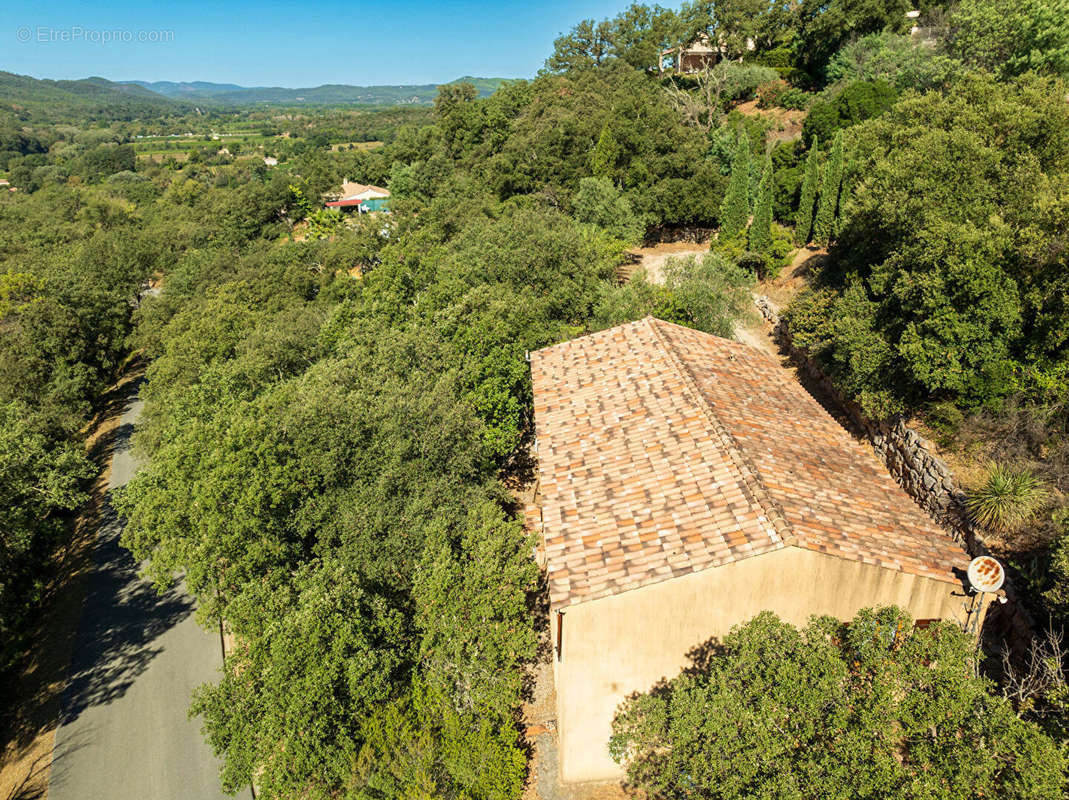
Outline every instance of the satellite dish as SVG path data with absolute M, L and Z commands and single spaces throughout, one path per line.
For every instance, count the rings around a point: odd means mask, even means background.
M 1005 571 L 1001 563 L 991 556 L 979 556 L 970 562 L 967 573 L 970 584 L 975 591 L 983 593 L 991 593 L 996 592 L 1003 586 L 1005 579 Z

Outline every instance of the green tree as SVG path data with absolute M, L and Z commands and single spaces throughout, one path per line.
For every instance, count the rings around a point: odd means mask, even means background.
M 621 148 L 611 127 L 606 124 L 602 129 L 591 156 L 591 171 L 596 178 L 603 178 L 614 179 L 621 154 Z
M 822 246 L 826 246 L 832 237 L 839 206 L 840 189 L 842 183 L 844 160 L 842 135 L 840 131 L 835 137 L 831 153 L 825 168 L 813 228 L 813 239 Z
M 920 91 L 944 87 L 963 69 L 961 62 L 905 34 L 879 32 L 870 34 L 847 44 L 831 60 L 827 69 L 828 80 L 834 83 L 850 84 L 857 81 L 871 82 L 884 81 L 899 92 L 911 88 Z
M 801 631 L 767 612 L 734 629 L 709 659 L 655 691 L 626 701 L 616 718 L 609 750 L 626 766 L 629 780 L 651 796 L 717 798 L 808 797 L 817 786 L 823 795 L 862 798 L 915 797 L 965 800 L 979 796 L 1035 799 L 1060 797 L 1065 784 L 1065 757 L 1060 747 L 1035 724 L 1018 718 L 1008 700 L 994 695 L 989 680 L 974 677 L 976 654 L 974 640 L 949 622 L 911 631 L 913 621 L 900 609 L 861 610 L 847 625 L 828 617 L 814 617 Z
M 663 285 L 650 283 L 644 272 L 637 273 L 624 285 L 605 284 L 593 314 L 592 327 L 602 329 L 625 322 L 637 320 L 649 315 L 725 337 L 732 336 L 737 321 L 748 319 L 752 312 L 752 299 L 750 293 L 754 281 L 753 274 L 720 253 L 712 252 L 700 257 L 669 259 L 663 268 Z
M 824 72 L 830 58 L 847 43 L 868 34 L 884 31 L 895 33 L 908 33 L 911 22 L 906 13 L 914 8 L 912 0 L 892 0 L 888 2 L 871 2 L 864 0 L 803 0 L 797 8 L 798 37 L 795 43 L 795 64 L 809 74 L 813 82 L 820 83 L 824 80 Z
M 355 765 L 344 796 L 353 800 L 379 800 L 387 797 L 402 800 L 421 800 L 434 797 L 478 798 L 482 800 L 513 800 L 522 793 L 527 757 L 509 726 L 465 710 L 458 710 L 444 694 L 417 682 L 410 692 L 398 699 L 375 710 L 364 726 L 364 742 L 355 760 Z
M 618 238 L 632 245 L 640 243 L 645 232 L 645 227 L 633 208 L 629 200 L 606 178 L 582 178 L 574 199 L 575 217 L 578 221 L 599 226 Z
M 806 245 L 809 241 L 813 226 L 813 217 L 819 179 L 818 170 L 818 141 L 815 137 L 810 144 L 809 152 L 805 162 L 804 177 L 801 187 L 799 204 L 795 221 L 795 242 L 800 245 Z
M 609 55 L 611 46 L 609 42 L 610 25 L 608 21 L 597 22 L 591 18 L 577 23 L 571 31 L 555 40 L 553 53 L 546 61 L 546 69 L 555 72 L 580 71 L 600 66 Z
M 1064 201 L 1052 200 L 1069 173 L 1069 110 L 1052 99 L 1066 87 L 1058 80 L 1028 74 L 1007 85 L 985 75 L 960 79 L 953 92 L 908 96 L 885 115 L 862 126 L 854 146 L 850 202 L 844 210 L 831 260 L 821 276 L 822 291 L 805 297 L 786 315 L 796 342 L 818 356 L 847 393 L 878 415 L 941 399 L 965 408 L 994 403 L 1014 392 L 1045 398 L 1065 366 L 1066 320 L 1064 282 L 1057 277 L 1065 262 L 1065 251 L 1048 249 L 1067 212 Z
M 47 421 L 20 400 L 0 404 L 0 675 L 5 673 L 22 642 L 22 624 L 40 601 L 42 567 L 58 542 L 65 523 L 60 515 L 79 506 L 87 497 L 84 485 L 95 469 L 78 446 L 46 435 Z
M 720 230 L 718 236 L 723 239 L 734 239 L 744 232 L 749 221 L 750 209 L 749 183 L 750 179 L 750 141 L 744 130 L 740 131 L 732 163 L 730 180 L 720 211 Z
M 803 126 L 803 140 L 810 143 L 817 138 L 828 142 L 837 132 L 884 113 L 894 104 L 897 94 L 891 85 L 882 80 L 868 81 L 853 81 L 829 98 L 820 98 L 812 103 Z
M 773 174 L 771 157 L 766 157 L 755 205 L 753 222 L 749 231 L 749 249 L 754 253 L 766 254 L 770 251 L 772 243 L 772 218 Z
M 1014 77 L 1029 70 L 1069 77 L 1069 1 L 1061 0 L 964 0 L 953 11 L 945 44 L 947 51 L 970 65 L 990 71 L 1004 78 Z

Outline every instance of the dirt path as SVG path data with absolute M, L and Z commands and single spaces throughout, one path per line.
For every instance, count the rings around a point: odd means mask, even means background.
M 110 457 L 115 434 L 128 397 L 134 391 L 143 372 L 143 365 L 132 364 L 122 379 L 107 392 L 102 409 L 91 424 L 87 447 L 90 456 L 101 468 L 89 501 L 74 522 L 72 538 L 56 555 L 55 575 L 46 591 L 38 628 L 34 632 L 20 671 L 15 678 L 12 696 L 25 698 L 25 702 L 10 711 L 3 720 L 0 762 L 0 797 L 4 800 L 42 800 L 47 797 L 55 733 L 60 710 L 60 697 L 65 685 L 76 631 L 80 620 L 102 503 L 110 475 Z
M 624 280 L 628 279 L 639 269 L 645 270 L 648 280 L 652 283 L 664 283 L 663 268 L 666 261 L 670 258 L 679 258 L 694 255 L 703 255 L 709 251 L 709 244 L 699 244 L 691 242 L 677 242 L 673 243 L 663 243 L 648 247 L 638 248 L 628 251 L 633 260 L 621 267 L 618 271 L 618 276 Z

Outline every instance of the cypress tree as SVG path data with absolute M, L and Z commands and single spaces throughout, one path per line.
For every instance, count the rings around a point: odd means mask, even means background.
M 795 239 L 796 244 L 801 245 L 808 243 L 812 226 L 818 179 L 818 166 L 817 162 L 818 138 L 814 136 L 807 156 L 799 206 L 796 218 Z
M 833 232 L 843 174 L 843 150 L 842 135 L 840 131 L 835 138 L 830 158 L 825 171 L 818 204 L 818 208 L 813 228 L 813 238 L 819 245 L 826 246 L 829 242 Z
M 619 160 L 621 149 L 613 132 L 606 124 L 602 129 L 598 140 L 591 156 L 591 171 L 595 177 L 613 178 L 616 166 Z
M 771 250 L 772 238 L 771 232 L 772 214 L 773 174 L 771 158 L 766 155 L 765 162 L 755 204 L 754 217 L 749 232 L 749 251 L 764 254 Z
M 720 232 L 720 239 L 734 238 L 745 230 L 749 216 L 749 174 L 750 142 L 744 130 L 739 137 L 735 156 L 733 160 L 730 181 L 721 207 Z
M 839 195 L 839 201 L 832 232 L 832 238 L 838 238 L 843 228 L 843 212 L 850 198 L 856 178 L 856 166 L 853 153 L 844 156 L 842 179 Z

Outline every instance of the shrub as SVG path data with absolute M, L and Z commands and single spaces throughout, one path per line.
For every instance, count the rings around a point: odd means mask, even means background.
M 725 61 L 718 64 L 711 72 L 715 83 L 721 87 L 721 96 L 724 100 L 744 102 L 753 99 L 757 90 L 761 86 L 779 79 L 779 73 L 771 68 L 754 64 L 740 64 L 735 62 Z
M 795 110 L 803 110 L 808 107 L 811 96 L 805 92 L 790 86 L 785 80 L 777 80 L 758 86 L 756 90 L 757 106 L 762 109 L 779 108 Z
M 592 329 L 602 329 L 650 315 L 721 336 L 731 336 L 736 322 L 750 317 L 752 306 L 750 292 L 753 282 L 752 274 L 721 253 L 709 253 L 703 256 L 667 260 L 663 268 L 663 286 L 649 280 L 644 270 L 637 271 L 626 284 L 618 285 L 605 284 L 594 310 Z
M 882 114 L 894 104 L 897 94 L 893 87 L 883 80 L 857 81 L 849 84 L 833 97 L 813 101 L 803 127 L 803 137 L 808 146 L 815 137 L 828 142 L 836 132 Z
M 767 109 L 779 106 L 780 98 L 783 92 L 789 88 L 787 82 L 781 79 L 779 79 L 758 86 L 755 93 L 758 107 L 762 109 Z
M 972 492 L 967 501 L 967 507 L 977 522 L 986 527 L 1008 532 L 1018 529 L 1030 520 L 1047 497 L 1047 490 L 1044 484 L 1027 469 L 1016 470 L 996 463 L 990 470 L 984 483 Z
M 988 70 L 1005 79 L 1031 70 L 1042 73 L 1069 76 L 1069 3 L 1065 0 L 963 0 L 953 11 L 946 49 L 972 67 Z
M 635 244 L 640 242 L 645 232 L 645 227 L 641 219 L 635 212 L 629 200 L 621 194 L 609 179 L 605 178 L 590 177 L 581 179 L 579 189 L 574 198 L 574 217 L 581 222 L 595 225 L 608 231 L 614 236 L 630 244 Z
M 808 108 L 812 99 L 812 95 L 793 87 L 788 87 L 779 96 L 779 104 L 781 108 L 792 110 L 804 110 Z
M 900 91 L 910 88 L 922 91 L 943 86 L 962 68 L 961 63 L 955 59 L 939 53 L 933 48 L 917 43 L 909 35 L 896 35 L 887 31 L 871 34 L 845 46 L 833 57 L 828 66 L 827 73 L 829 81 L 847 83 L 860 80 L 869 81 L 884 80 Z

